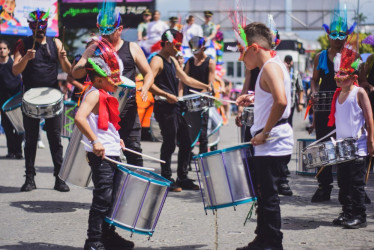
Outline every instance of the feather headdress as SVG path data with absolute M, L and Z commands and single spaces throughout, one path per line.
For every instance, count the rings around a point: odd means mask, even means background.
M 343 40 L 349 35 L 353 32 L 356 25 L 355 21 L 352 26 L 348 29 L 347 14 L 347 8 L 345 3 L 344 6 L 341 10 L 339 3 L 337 7 L 337 8 L 334 9 L 331 15 L 330 27 L 326 24 L 323 24 L 322 26 L 331 39 L 336 40 L 336 39 Z
M 97 27 L 98 27 L 101 34 L 102 35 L 109 35 L 113 33 L 116 29 L 118 29 L 121 23 L 121 17 L 119 11 L 115 9 L 115 3 L 110 1 L 104 1 L 102 4 L 101 8 L 97 17 Z

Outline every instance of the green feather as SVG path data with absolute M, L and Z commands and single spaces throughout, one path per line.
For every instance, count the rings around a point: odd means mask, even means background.
M 30 13 L 29 16 L 31 17 L 35 20 L 37 20 L 37 19 L 34 13 Z
M 214 100 L 214 104 L 216 108 L 218 108 L 222 106 L 224 104 L 222 102 L 218 100 Z
M 108 77 L 105 71 L 98 66 L 91 58 L 88 58 L 88 62 L 92 65 L 93 69 L 101 76 L 104 77 Z
M 49 17 L 50 13 L 50 9 L 48 9 L 47 13 L 44 14 L 42 18 L 45 19 L 47 19 Z
M 246 35 L 244 30 L 240 24 L 238 24 L 239 32 L 240 37 L 241 37 L 244 42 L 247 47 L 248 45 Z
M 351 65 L 352 68 L 356 70 L 357 70 L 360 63 L 360 59 L 356 59 Z

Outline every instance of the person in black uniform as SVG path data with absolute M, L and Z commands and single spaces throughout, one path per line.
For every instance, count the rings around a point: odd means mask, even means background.
M 135 43 L 126 41 L 121 38 L 121 36 L 123 29 L 122 20 L 120 14 L 114 11 L 110 12 L 109 10 L 110 16 L 106 22 L 101 22 L 103 16 L 99 12 L 98 21 L 98 26 L 101 35 L 111 43 L 123 63 L 124 68 L 122 75 L 135 82 L 136 68 L 137 67 L 144 78 L 144 83 L 141 89 L 141 95 L 144 102 L 147 98 L 147 94 L 150 87 L 153 83 L 154 78 L 151 69 L 143 52 L 139 45 Z M 128 99 L 124 108 L 120 112 L 121 122 L 118 124 L 121 126 L 119 133 L 127 148 L 128 148 L 141 153 L 142 151 L 140 142 L 141 138 L 141 125 L 137 110 L 136 95 L 136 89 L 130 91 Z M 95 49 L 89 46 L 82 56 L 82 57 L 74 68 L 72 74 L 75 79 L 77 79 L 87 76 L 83 66 L 86 64 L 87 60 Z M 127 163 L 138 166 L 143 166 L 143 160 L 141 156 L 125 150 L 123 152 L 126 157 Z
M 4 40 L 0 40 L 0 109 L 6 101 L 17 93 L 21 90 L 21 79 L 20 75 L 14 76 L 12 72 L 13 60 L 9 55 L 10 51 L 8 42 Z M 3 126 L 6 138 L 7 144 L 8 153 L 5 158 L 16 159 L 23 159 L 22 152 L 22 146 L 23 134 L 19 135 L 16 131 L 14 127 L 9 119 L 3 110 L 1 110 L 1 125 Z
M 189 58 L 187 62 L 184 70 L 187 75 L 193 78 L 206 84 L 206 88 L 211 87 L 215 77 L 215 61 L 205 54 L 205 40 L 203 37 L 193 36 L 189 42 L 189 46 L 193 53 L 193 57 Z M 200 145 L 199 146 L 199 154 L 208 152 L 208 135 L 207 135 L 209 115 L 209 110 L 198 111 L 201 115 L 201 130 L 199 138 Z M 190 89 L 201 92 L 201 88 L 194 88 L 187 85 L 184 89 L 184 95 L 188 95 L 191 94 Z
M 192 180 L 187 178 L 188 170 L 188 165 L 190 157 L 190 151 L 191 141 L 189 140 L 187 124 L 181 114 L 180 105 L 178 102 L 178 77 L 185 85 L 206 91 L 211 89 L 207 85 L 188 76 L 179 65 L 177 61 L 173 56 L 180 50 L 183 34 L 173 29 L 168 29 L 162 35 L 161 50 L 157 55 L 152 58 L 151 65 L 152 71 L 155 76 L 155 84 L 152 85 L 151 92 L 156 95 L 155 99 L 154 110 L 155 117 L 160 126 L 163 142 L 161 148 L 161 159 L 167 163 L 161 163 L 161 175 L 171 181 L 171 191 L 179 192 L 183 189 L 190 190 L 195 190 L 199 189 L 198 185 L 194 184 Z M 178 164 L 177 173 L 177 182 L 172 177 L 171 166 L 171 158 L 176 146 L 177 138 L 179 142 Z M 160 100 L 160 96 L 166 98 L 166 100 Z
M 66 53 L 60 40 L 56 38 L 46 37 L 46 32 L 48 21 L 48 13 L 38 10 L 31 12 L 28 16 L 29 26 L 35 37 L 35 43 L 33 36 L 26 37 L 17 41 L 16 47 L 15 58 L 12 70 L 14 75 L 22 74 L 24 92 L 32 88 L 39 87 L 49 87 L 59 89 L 57 78 L 58 69 L 59 62 L 64 72 L 70 73 L 71 65 L 67 58 Z M 23 113 L 23 120 L 25 131 L 25 152 L 26 180 L 20 191 L 30 191 L 37 188 L 34 181 L 35 171 L 34 167 L 39 129 L 40 119 L 31 118 L 27 114 Z M 61 120 L 62 116 L 61 114 L 51 118 L 45 119 L 45 123 L 44 130 L 46 130 L 53 162 L 54 166 L 54 175 L 56 178 L 54 189 L 63 192 L 69 191 L 69 187 L 58 176 L 63 159 L 63 147 L 61 143 Z

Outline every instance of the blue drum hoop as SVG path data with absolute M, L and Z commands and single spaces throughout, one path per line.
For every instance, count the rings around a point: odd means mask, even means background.
M 137 229 L 127 227 L 121 224 L 111 220 L 107 217 L 105 217 L 105 221 L 109 224 L 113 225 L 119 228 L 123 229 L 132 233 L 135 233 L 145 235 L 152 236 L 154 232 L 154 230 L 148 231 Z
M 155 177 L 161 179 L 162 181 L 154 179 L 149 178 L 138 173 L 130 170 L 127 168 L 121 165 L 117 165 L 118 169 L 132 175 L 150 182 L 153 183 L 164 186 L 170 187 L 170 185 L 172 182 L 165 178 L 151 171 L 143 169 L 137 169 L 137 170 L 145 173 Z
M 249 144 L 242 144 L 244 145 L 239 145 L 223 149 L 214 151 L 201 154 L 194 156 L 193 159 L 195 159 L 207 157 L 213 155 L 221 154 L 227 152 L 234 151 L 238 149 L 247 148 L 251 147 L 250 146 Z
M 5 112 L 7 112 L 18 108 L 22 106 L 22 99 L 21 102 L 19 104 L 12 107 L 10 107 L 6 109 L 4 109 L 7 104 L 20 95 L 22 95 L 22 92 L 20 91 L 17 93 L 9 99 L 3 104 L 2 109 Z

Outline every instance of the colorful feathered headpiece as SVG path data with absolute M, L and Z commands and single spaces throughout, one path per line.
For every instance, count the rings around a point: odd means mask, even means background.
M 248 45 L 246 34 L 244 30 L 246 26 L 246 19 L 243 14 L 243 12 L 239 10 L 239 1 L 237 1 L 236 7 L 236 11 L 230 11 L 229 16 L 230 19 L 232 23 L 232 27 L 234 31 L 234 34 L 238 42 L 236 50 L 237 48 L 241 54 L 239 60 L 240 62 L 243 58 L 245 49 Z M 232 48 L 228 48 L 228 49 L 233 50 Z
M 115 9 L 115 3 L 113 2 L 108 1 L 104 1 L 97 17 L 97 26 L 99 29 L 101 35 L 109 35 L 113 33 L 116 29 L 118 29 L 121 24 L 121 17 L 119 11 Z
M 354 74 L 355 70 L 356 72 L 360 63 L 360 60 L 357 48 L 357 41 L 358 35 L 355 35 L 350 38 L 345 44 L 343 48 L 339 54 L 338 52 L 336 56 L 334 59 L 334 71 L 336 72 L 335 77 L 335 79 L 343 80 L 348 78 L 349 77 Z
M 345 3 L 343 9 L 341 9 L 339 4 L 338 3 L 338 7 L 334 9 L 331 15 L 330 27 L 326 24 L 322 25 L 326 32 L 329 36 L 331 39 L 336 40 L 336 39 L 343 40 L 349 35 L 353 32 L 356 25 L 356 21 L 348 30 L 347 13 L 347 8 Z
M 86 68 L 87 71 L 94 71 L 98 74 L 103 77 L 107 77 L 110 83 L 114 85 L 118 85 L 123 83 L 123 80 L 121 78 L 121 74 L 123 70 L 123 65 L 122 61 L 118 56 L 111 44 L 105 39 L 101 38 L 102 39 L 93 41 L 96 46 L 95 50 L 92 57 L 88 59 L 88 61 L 92 67 Z
M 205 40 L 204 37 L 196 36 L 195 36 L 191 38 L 189 42 L 189 46 L 193 53 L 195 53 L 199 51 L 205 44 Z
M 270 30 L 272 34 L 272 49 L 275 50 L 275 49 L 279 44 L 281 41 L 279 37 L 279 33 L 276 27 L 276 25 L 274 21 L 273 17 L 270 13 L 269 15 L 268 13 L 267 26 Z
M 26 18 L 29 23 L 34 22 L 47 22 L 49 17 L 50 17 L 50 12 L 49 8 L 47 12 L 46 12 L 39 9 L 35 9 L 37 10 L 27 13 L 25 13 L 25 16 Z
M 180 32 L 176 30 L 172 29 L 168 29 L 162 34 L 161 38 L 161 42 L 165 42 L 167 41 L 173 44 L 178 51 L 182 50 L 181 49 L 181 44 L 183 40 L 183 34 Z

